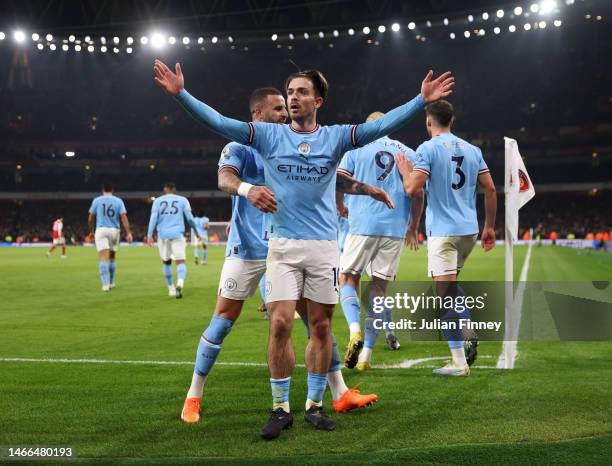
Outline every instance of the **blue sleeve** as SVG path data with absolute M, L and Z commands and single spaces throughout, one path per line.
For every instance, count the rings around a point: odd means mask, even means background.
M 253 131 L 250 144 L 254 148 L 261 154 L 264 158 L 275 151 L 278 146 L 280 139 L 280 131 L 282 131 L 286 125 L 275 123 L 253 122 L 251 125 Z
M 92 202 L 91 207 L 90 205 L 89 213 L 92 214 L 96 215 L 96 207 L 97 207 L 96 203 L 96 199 L 95 198 Z
M 218 165 L 220 170 L 226 167 L 233 169 L 239 177 L 242 172 L 245 159 L 245 146 L 233 142 L 229 142 L 222 150 Z
M 337 171 L 341 171 L 350 176 L 353 176 L 355 168 L 355 164 L 353 154 L 354 156 L 354 151 L 350 151 L 345 153 L 339 165 Z
M 211 107 L 193 97 L 184 88 L 175 98 L 178 103 L 197 121 L 213 132 L 228 139 L 244 144 L 251 144 L 253 140 L 253 125 L 248 123 L 229 118 L 222 115 Z
M 431 172 L 431 159 L 430 152 L 425 144 L 422 144 L 417 148 L 414 165 L 413 169 L 424 173 L 429 176 Z
M 490 171 L 482 155 L 482 153 L 480 149 L 477 150 L 478 157 L 479 169 L 478 173 L 479 175 Z
M 158 214 L 158 204 L 156 200 L 153 204 L 152 208 L 148 227 L 147 236 L 153 236 L 153 232 L 157 224 Z
M 124 202 L 123 200 L 119 199 L 120 208 L 119 209 L 119 214 L 125 214 L 127 213 Z
M 363 146 L 373 141 L 396 131 L 406 124 L 415 115 L 424 108 L 425 104 L 423 97 L 420 94 L 410 101 L 388 112 L 382 117 L 378 119 L 361 124 L 356 127 L 354 140 L 353 142 L 354 146 Z

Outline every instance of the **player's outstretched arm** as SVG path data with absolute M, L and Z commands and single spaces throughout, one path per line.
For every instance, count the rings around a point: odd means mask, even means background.
M 211 107 L 204 103 L 196 99 L 187 92 L 184 87 L 184 78 L 179 62 L 175 66 L 175 72 L 171 71 L 161 60 L 155 59 L 154 66 L 155 80 L 160 87 L 167 93 L 175 98 L 178 103 L 196 120 L 213 132 L 230 140 L 245 144 L 252 142 L 252 126 L 247 123 L 229 118 L 222 115 Z
M 132 243 L 133 239 L 130 226 L 129 221 L 126 214 L 122 213 L 120 216 L 123 225 L 126 232 L 126 238 L 128 242 L 128 243 Z
M 496 189 L 490 173 L 486 172 L 478 176 L 478 183 L 484 189 L 485 205 L 485 222 L 481 236 L 482 247 L 487 251 L 491 250 L 495 245 L 495 226 L 497 203 Z
M 355 132 L 355 143 L 359 146 L 363 146 L 373 141 L 396 131 L 403 126 L 427 104 L 438 100 L 451 94 L 454 86 L 454 78 L 451 73 L 447 71 L 434 80 L 432 70 L 430 70 L 424 79 L 421 86 L 421 93 L 409 102 L 393 109 L 380 118 L 358 125 Z
M 392 209 L 395 207 L 390 197 L 384 190 L 365 183 L 360 182 L 347 174 L 339 170 L 337 171 L 336 184 L 336 191 L 347 194 L 360 195 L 367 195 L 378 201 L 385 203 L 388 208 Z
M 231 168 L 221 168 L 218 173 L 218 189 L 231 195 L 240 195 L 246 197 L 249 202 L 258 209 L 265 213 L 275 213 L 277 210 L 277 203 L 274 192 L 264 186 L 254 185 L 243 182 Z

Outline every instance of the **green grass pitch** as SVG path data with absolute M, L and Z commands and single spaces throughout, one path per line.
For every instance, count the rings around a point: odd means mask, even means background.
M 117 288 L 109 293 L 101 293 L 94 248 L 69 247 L 67 261 L 56 255 L 47 261 L 43 248 L 5 248 L 0 251 L 0 445 L 73 445 L 81 462 L 205 463 L 386 464 L 410 463 L 423 464 L 610 464 L 612 460 L 612 342 L 521 342 L 515 370 L 507 371 L 494 369 L 501 343 L 482 342 L 478 366 L 466 380 L 433 377 L 430 366 L 443 361 L 430 361 L 409 369 L 374 369 L 365 373 L 343 370 L 348 386 L 359 383 L 363 392 L 377 392 L 381 401 L 365 410 L 334 416 L 338 429 L 330 433 L 316 431 L 300 419 L 306 392 L 306 370 L 298 366 L 292 379 L 291 404 L 297 420 L 276 442 L 262 442 L 257 433 L 267 419 L 270 405 L 269 373 L 265 365 L 268 325 L 256 311 L 259 296 L 249 300 L 231 334 L 226 338 L 218 363 L 208 379 L 203 400 L 203 419 L 198 425 L 185 425 L 178 418 L 190 380 L 197 341 L 213 310 L 224 249 L 210 246 L 208 266 L 196 266 L 189 260 L 184 300 L 168 299 L 156 248 L 123 247 L 118 254 Z M 609 280 L 612 276 L 612 255 L 551 247 L 532 249 L 528 280 Z M 374 363 L 396 363 L 410 359 L 448 356 L 444 342 L 405 342 L 397 353 L 386 350 L 382 336 L 374 352 Z M 465 280 L 503 280 L 503 247 L 486 254 L 476 249 L 463 272 Z M 426 250 L 404 252 L 398 280 L 425 280 Z M 7 361 L 11 358 L 128 361 L 173 361 L 181 364 Z M 348 331 L 339 306 L 332 323 L 340 346 L 346 345 Z M 298 364 L 302 364 L 306 338 L 302 323 L 296 320 L 294 334 Z M 515 278 L 519 276 L 526 248 L 515 249 Z M 331 411 L 331 400 L 327 392 L 324 405 Z

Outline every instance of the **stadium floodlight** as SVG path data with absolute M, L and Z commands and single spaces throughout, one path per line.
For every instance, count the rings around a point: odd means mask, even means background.
M 171 45 L 177 44 L 176 43 L 176 37 L 172 36 L 171 35 L 168 39 L 168 43 Z
M 539 13 L 543 15 L 549 14 L 550 13 L 554 11 L 557 7 L 557 2 L 554 0 L 543 0 L 540 5 Z
M 132 45 L 134 42 L 134 41 L 133 37 L 129 36 L 128 36 L 126 40 L 126 42 L 128 45 Z
M 514 15 L 519 16 L 523 13 L 523 10 L 521 6 L 518 6 L 513 9 Z
M 465 32 L 464 30 L 464 36 L 465 38 L 469 38 L 471 34 L 470 33 L 470 32 L 466 30 Z
M 217 36 L 213 36 L 211 40 L 212 43 L 215 44 L 218 42 L 218 38 Z
M 166 38 L 163 34 L 159 33 L 156 32 L 151 35 L 151 44 L 154 48 L 158 49 L 162 48 L 165 44 L 166 42 Z
M 503 18 L 505 13 L 503 9 L 498 9 L 496 13 L 497 18 Z
M 74 42 L 76 39 L 77 38 L 73 35 L 70 35 L 68 38 L 69 42 Z
M 204 38 L 202 37 L 198 37 L 197 42 L 199 44 L 203 44 L 204 40 Z
M 554 26 L 556 27 L 560 27 L 562 25 L 562 21 L 558 19 L 557 18 L 554 22 Z
M 548 26 L 547 25 L 546 21 L 540 21 L 539 23 L 539 27 L 540 29 L 544 29 Z
M 349 36 L 353 36 L 355 34 L 355 30 L 353 28 L 349 28 L 348 31 L 347 30 Z M 292 35 L 293 34 L 290 34 L 290 39 Z
M 89 45 L 87 48 L 88 52 L 94 52 L 95 49 L 93 45 Z
M 370 33 L 370 28 L 368 26 L 364 26 L 362 30 L 363 34 L 367 34 L 366 35 Z
M 289 37 L 290 40 L 294 40 L 295 39 L 295 35 L 292 33 L 290 33 L 288 37 Z
M 446 26 L 448 26 L 449 22 L 448 18 L 444 18 L 443 20 L 443 24 Z
M 113 39 L 113 43 L 117 45 L 118 43 L 119 45 L 120 40 L 118 36 L 114 36 Z
M 119 48 L 115 47 L 114 46 L 113 51 L 116 55 L 117 54 L 119 53 Z
M 105 36 L 101 36 L 100 39 L 101 44 L 106 44 L 106 38 Z
M 74 48 L 76 50 L 74 51 L 80 52 L 81 50 L 81 46 L 78 44 L 76 44 Z
M 43 44 L 39 43 L 38 42 L 37 47 L 39 50 L 43 50 L 44 47 Z
M 378 32 L 380 33 L 384 33 L 386 31 L 386 27 L 384 25 L 380 25 L 378 28 Z
M 400 31 L 400 27 L 399 23 L 393 23 L 391 27 L 392 31 L 394 32 L 398 32 Z
M 500 34 L 501 30 L 499 27 L 495 27 L 493 31 L 494 31 L 494 34 Z
M 332 34 L 333 34 L 334 37 L 339 37 L 339 31 L 337 30 L 333 30 Z
M 190 38 L 188 37 L 183 37 L 182 42 L 184 45 L 188 45 L 190 42 Z
M 414 30 L 416 26 L 416 24 L 414 22 L 410 22 L 408 25 L 409 30 Z
M 485 21 L 489 19 L 489 16 L 488 12 L 483 12 L 482 17 L 483 21 L 484 19 Z
M 127 47 L 129 48 L 126 48 L 126 53 L 131 54 L 133 50 L 131 47 Z
M 467 18 L 468 22 L 470 22 L 470 23 L 474 21 L 474 16 L 470 14 Z
M 516 31 L 516 26 L 514 25 L 510 25 L 509 28 L 509 30 L 511 33 Z
M 35 33 L 34 32 L 31 36 L 33 41 L 38 41 L 40 38 L 39 34 Z
M 0 40 L 4 40 L 6 36 L 4 32 L 0 31 Z
M 309 37 L 310 37 L 308 32 L 305 32 L 303 35 L 304 39 L 309 39 Z
M 575 0 L 566 0 L 566 5 L 568 5 L 569 6 L 574 4 L 575 2 Z
M 234 41 L 233 37 L 232 36 L 228 36 L 227 40 L 228 40 L 229 43 L 233 43 Z
M 426 22 L 426 26 L 429 28 L 433 27 L 432 26 L 432 24 L 430 20 L 427 20 Z
M 531 30 L 532 27 L 530 23 L 525 23 L 524 26 L 524 30 L 527 31 Z
M 539 5 L 536 3 L 532 4 L 531 3 L 530 10 L 531 12 L 536 13 L 539 11 Z
M 55 51 L 57 47 L 56 46 L 55 44 L 51 43 L 49 46 L 49 48 L 53 51 Z
M 89 36 L 85 36 L 84 41 L 87 42 L 91 42 L 91 37 Z
M 75 156 L 75 152 L 73 151 L 66 151 L 65 154 L 66 157 L 73 157 Z
M 143 36 L 140 38 L 140 42 L 143 46 L 144 45 L 148 44 L 149 40 L 147 36 Z
M 51 34 L 47 34 L 45 38 L 46 38 L 46 40 L 50 42 L 51 41 L 53 40 L 53 35 Z
M 324 38 L 324 34 L 321 30 L 318 34 L 319 38 Z
M 484 29 L 480 29 L 478 32 L 478 35 L 483 36 L 487 33 L 486 32 Z
M 23 43 L 24 42 L 26 37 L 24 32 L 21 30 L 16 30 L 13 35 L 14 40 L 19 43 Z
M 107 52 L 107 48 L 104 44 L 100 49 L 100 50 L 102 53 L 106 53 Z
M 450 35 L 450 39 L 453 40 L 454 40 L 456 36 L 454 32 L 451 32 Z
M 62 50 L 64 51 L 68 51 L 69 50 L 69 46 L 67 44 L 63 44 L 62 46 Z

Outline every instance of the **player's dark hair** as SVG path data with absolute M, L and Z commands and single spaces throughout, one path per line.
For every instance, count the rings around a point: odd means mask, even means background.
M 265 99 L 270 95 L 278 95 L 282 96 L 282 92 L 273 87 L 261 87 L 263 88 L 258 88 L 253 91 L 249 99 L 249 108 L 251 113 L 253 113 L 258 105 L 262 104 Z
M 102 186 L 103 191 L 106 192 L 113 192 L 114 188 L 112 183 L 110 182 L 104 182 Z
M 441 99 L 426 106 L 425 109 L 426 114 L 434 120 L 436 124 L 442 127 L 447 127 L 451 124 L 455 114 L 454 109 L 451 103 L 445 100 Z
M 166 189 L 173 192 L 176 191 L 176 187 L 175 183 L 171 182 L 166 182 L 164 185 L 164 189 Z
M 320 71 L 316 70 L 306 70 L 294 73 L 289 76 L 285 82 L 285 90 L 286 92 L 292 80 L 298 78 L 306 78 L 312 82 L 316 97 L 322 97 L 325 102 L 328 96 L 329 85 L 326 79 Z

